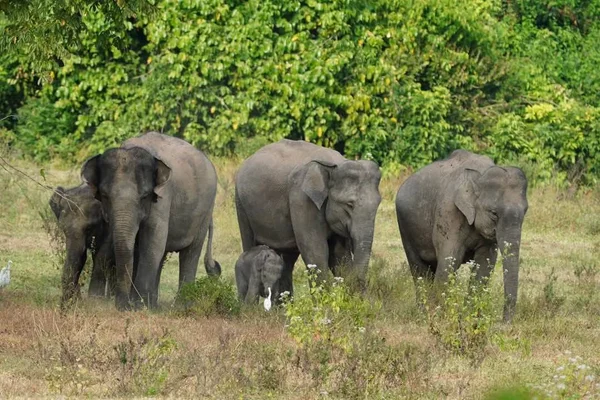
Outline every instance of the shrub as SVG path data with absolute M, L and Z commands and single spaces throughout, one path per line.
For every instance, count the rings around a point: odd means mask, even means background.
M 348 287 L 344 284 L 342 278 L 335 278 L 331 285 L 318 281 L 316 273 L 307 268 L 306 273 L 308 282 L 306 291 L 294 297 L 293 301 L 285 302 L 285 313 L 287 320 L 287 331 L 302 347 L 310 347 L 322 342 L 332 344 L 344 350 L 348 350 L 352 345 L 353 340 L 365 331 L 368 324 L 372 322 L 374 315 L 374 307 L 362 298 L 351 293 Z
M 176 305 L 182 307 L 183 313 L 189 315 L 195 315 L 208 317 L 213 315 L 230 316 L 234 316 L 239 314 L 241 309 L 235 290 L 231 285 L 226 283 L 215 277 L 206 276 L 196 280 L 197 281 L 182 286 L 176 298 Z

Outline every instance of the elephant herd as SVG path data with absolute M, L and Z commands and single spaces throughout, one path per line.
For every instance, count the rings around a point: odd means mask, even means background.
M 120 148 L 111 149 L 86 161 L 81 170 L 82 185 L 70 189 L 56 188 L 49 202 L 67 242 L 62 281 L 62 305 L 66 306 L 79 292 L 79 279 L 89 249 L 93 257 L 93 268 L 89 290 L 91 296 L 115 295 L 116 309 L 144 306 L 156 307 L 162 267 L 168 252 L 179 252 L 179 286 L 194 280 L 205 239 L 208 234 L 204 263 L 207 275 L 220 276 L 222 267 L 212 258 L 213 214 L 217 185 L 216 170 L 205 154 L 183 140 L 154 132 L 124 141 Z M 305 142 L 285 139 L 265 146 L 243 162 L 235 177 L 235 203 L 243 250 L 234 268 L 239 298 L 250 303 L 256 302 L 261 295 L 277 302 L 283 292 L 293 295 L 292 274 L 294 265 L 300 254 L 307 265 L 317 265 L 319 278 L 326 279 L 329 272 L 344 277 L 361 292 L 366 291 L 366 277 L 373 241 L 376 214 L 381 200 L 379 185 L 381 177 L 379 167 L 372 161 L 346 159 L 336 151 Z M 520 168 L 496 166 L 490 158 L 457 149 L 447 159 L 430 164 L 409 177 L 401 186 L 395 199 L 399 229 L 413 279 L 425 278 L 437 284 L 446 283 L 449 271 L 472 259 L 478 267 L 475 277 L 484 281 L 494 267 L 499 249 L 503 255 L 505 294 L 504 318 L 508 321 L 514 314 L 517 297 L 521 228 L 527 208 L 527 181 Z

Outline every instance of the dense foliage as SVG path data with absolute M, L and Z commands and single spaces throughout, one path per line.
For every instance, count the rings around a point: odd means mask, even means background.
M 3 7 L 6 52 L 0 62 L 0 92 L 0 116 L 18 114 L 18 118 L 0 122 L 0 136 L 25 153 L 40 160 L 56 156 L 77 161 L 150 128 L 179 136 L 214 155 L 249 154 L 263 144 L 286 137 L 310 141 L 341 150 L 348 157 L 374 158 L 393 172 L 405 167 L 420 167 L 460 147 L 492 155 L 497 161 L 525 164 L 531 177 L 543 180 L 558 172 L 561 179 L 595 181 L 600 175 L 600 51 L 600 0 L 575 1 L 571 0 L 386 0 L 361 1 L 289 0 L 176 0 L 95 2 L 34 0 L 27 9 L 16 4 Z M 40 37 L 49 45 L 40 50 Z M 46 79 L 32 79 L 34 73 Z

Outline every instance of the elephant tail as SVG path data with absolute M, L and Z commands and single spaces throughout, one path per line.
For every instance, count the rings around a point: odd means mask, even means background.
M 204 259 L 204 263 L 206 271 L 209 276 L 217 276 L 217 277 L 221 275 L 221 267 L 219 263 L 213 258 L 212 251 L 212 245 L 214 230 L 212 215 L 209 223 L 208 236 L 207 246 Z

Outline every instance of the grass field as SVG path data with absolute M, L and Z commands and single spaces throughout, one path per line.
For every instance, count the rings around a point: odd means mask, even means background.
M 442 319 L 426 319 L 418 309 L 396 222 L 393 200 L 401 179 L 383 179 L 380 189 L 383 199 L 378 213 L 367 302 L 379 305 L 364 337 L 348 335 L 351 350 L 345 351 L 330 344 L 300 346 L 285 328 L 286 320 L 282 310 L 266 313 L 259 308 L 242 308 L 242 313 L 231 317 L 183 315 L 171 306 L 176 295 L 177 255 L 172 255 L 165 266 L 161 286 L 161 309 L 155 312 L 115 312 L 113 302 L 89 299 L 85 296 L 66 316 L 59 313 L 61 257 L 45 226 L 52 216 L 46 203 L 52 193 L 0 162 L 0 267 L 13 260 L 11 285 L 0 290 L 0 397 L 36 397 L 60 395 L 86 397 L 168 396 L 172 397 L 313 399 L 320 398 L 528 398 L 537 393 L 538 398 L 600 398 L 600 191 L 582 189 L 573 199 L 551 186 L 531 189 L 522 240 L 520 289 L 517 315 L 512 325 L 501 324 L 502 284 L 498 267 L 492 279 L 487 315 L 493 320 L 471 336 L 478 338 L 477 346 L 469 347 L 470 337 L 458 336 L 458 342 L 448 343 L 447 337 L 456 337 L 453 326 Z M 230 160 L 215 160 L 220 181 L 215 214 L 216 238 L 213 252 L 223 268 L 222 280 L 234 285 L 233 265 L 241 250 L 233 200 L 233 179 L 238 163 Z M 11 158 L 10 163 L 49 186 L 79 184 L 79 171 L 44 165 L 45 182 L 38 166 Z M 299 295 L 304 289 L 304 266 L 299 262 L 294 273 Z

